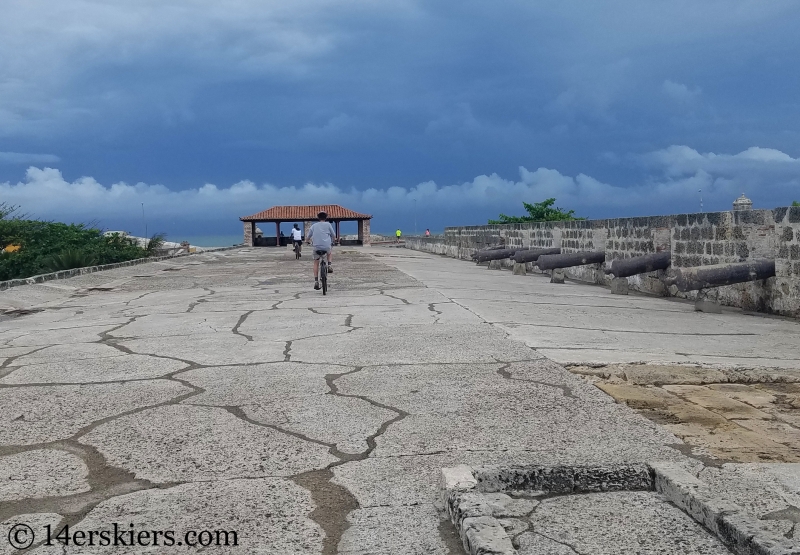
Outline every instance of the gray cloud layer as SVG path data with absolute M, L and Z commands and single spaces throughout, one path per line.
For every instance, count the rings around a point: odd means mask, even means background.
M 57 169 L 29 168 L 25 181 L 0 183 L 0 196 L 43 217 L 89 221 L 101 217 L 106 226 L 139 225 L 142 203 L 146 204 L 149 218 L 171 232 L 188 229 L 201 230 L 210 226 L 236 233 L 238 229 L 237 218 L 280 204 L 339 204 L 375 214 L 378 229 L 391 229 L 412 213 L 416 199 L 422 226 L 440 229 L 446 225 L 485 223 L 485 218 L 500 213 L 520 213 L 521 201 L 557 197 L 560 205 L 576 209 L 579 215 L 594 211 L 614 215 L 648 215 L 668 213 L 669 207 L 676 206 L 682 211 L 698 212 L 701 189 L 707 209 L 730 209 L 731 202 L 742 192 L 748 192 L 758 208 L 791 204 L 791 196 L 800 190 L 800 160 L 775 150 L 752 148 L 735 155 L 702 153 L 684 146 L 675 146 L 636 158 L 637 162 L 656 170 L 645 185 L 623 188 L 605 183 L 586 175 L 569 176 L 543 167 L 532 172 L 520 166 L 517 180 L 504 178 L 496 174 L 478 176 L 468 182 L 443 186 L 427 181 L 410 188 L 394 187 L 386 189 L 346 190 L 329 183 L 286 187 L 242 181 L 224 188 L 208 184 L 198 188 L 174 191 L 160 185 L 118 183 L 106 186 L 88 177 L 68 182 Z M 482 220 L 468 220 L 466 214 L 485 214 Z M 764 176 L 769 176 L 770 188 L 765 188 Z

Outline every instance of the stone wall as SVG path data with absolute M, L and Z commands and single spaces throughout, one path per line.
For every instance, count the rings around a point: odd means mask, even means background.
M 672 252 L 672 268 L 742 262 L 758 258 L 774 259 L 776 263 L 776 277 L 763 281 L 720 287 L 720 303 L 745 309 L 800 317 L 800 207 L 783 207 L 772 210 L 754 210 L 597 220 L 455 227 L 447 228 L 443 235 L 431 237 L 408 237 L 405 247 L 467 260 L 479 249 L 502 244 L 511 247 L 560 247 L 564 253 L 583 251 L 604 251 L 607 257 L 604 265 L 596 264 L 567 269 L 568 278 L 607 285 L 612 277 L 604 272 L 614 259 L 629 258 L 668 250 Z M 683 293 L 667 290 L 663 282 L 664 272 L 654 272 L 629 278 L 631 288 L 643 292 L 694 299 L 696 292 Z M 507 259 L 502 265 L 510 266 L 514 263 Z M 528 265 L 529 271 L 537 271 L 533 265 Z

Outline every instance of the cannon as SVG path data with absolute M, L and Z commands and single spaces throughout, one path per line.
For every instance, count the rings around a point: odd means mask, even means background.
M 617 259 L 612 261 L 611 268 L 605 272 L 611 274 L 618 278 L 624 278 L 635 275 L 669 268 L 671 264 L 671 251 L 662 252 L 635 257 L 627 259 Z
M 605 252 L 577 252 L 575 253 L 559 254 L 541 255 L 535 263 L 541 270 L 556 269 L 571 267 L 596 263 L 601 263 L 605 261 Z
M 475 259 L 480 255 L 484 254 L 490 251 L 500 250 L 501 249 L 506 249 L 505 245 L 499 245 L 495 246 L 487 247 L 479 251 L 472 253 L 471 258 Z
M 673 269 L 664 281 L 668 286 L 675 285 L 682 292 L 697 290 L 767 279 L 775 276 L 775 260 L 757 259 L 748 262 Z
M 515 263 L 521 263 L 534 262 L 542 255 L 561 254 L 561 248 L 532 248 L 528 250 L 519 250 L 512 257 Z
M 487 261 L 504 259 L 512 257 L 516 252 L 527 249 L 520 248 L 510 248 L 487 251 L 483 251 L 478 254 L 475 259 L 478 263 Z

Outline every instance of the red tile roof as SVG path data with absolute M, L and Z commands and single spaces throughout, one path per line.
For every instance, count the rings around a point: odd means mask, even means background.
M 353 211 L 337 205 L 317 205 L 315 206 L 276 206 L 252 215 L 239 218 L 242 221 L 306 221 L 317 220 L 317 214 L 323 211 L 327 213 L 329 220 L 347 220 L 372 219 L 371 215 L 359 213 Z

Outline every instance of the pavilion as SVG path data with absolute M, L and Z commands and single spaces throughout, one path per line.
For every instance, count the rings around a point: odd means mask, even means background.
M 255 246 L 256 224 L 268 222 L 275 223 L 276 237 L 274 242 L 268 237 L 262 238 L 262 243 L 267 246 L 280 246 L 289 242 L 291 238 L 287 237 L 281 242 L 280 223 L 296 223 L 303 222 L 303 237 L 305 238 L 312 224 L 318 220 L 317 216 L 318 212 L 326 212 L 328 216 L 328 221 L 332 223 L 338 236 L 340 231 L 340 222 L 345 221 L 358 221 L 358 238 L 355 244 L 364 245 L 370 245 L 370 221 L 373 216 L 353 211 L 338 205 L 312 205 L 307 206 L 276 206 L 252 215 L 239 218 L 244 227 L 244 245 L 249 246 Z

